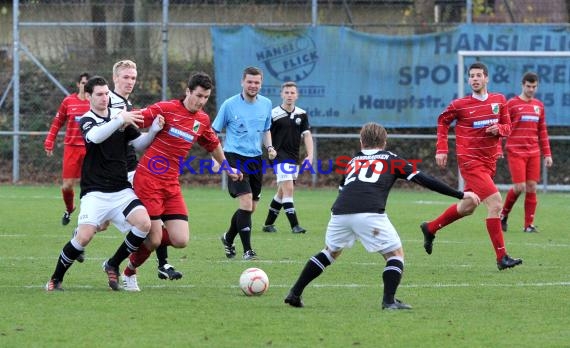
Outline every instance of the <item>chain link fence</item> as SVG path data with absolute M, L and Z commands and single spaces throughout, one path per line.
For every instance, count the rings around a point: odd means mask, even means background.
M 188 1 L 129 0 L 125 1 L 21 1 L 17 8 L 19 25 L 14 27 L 13 7 L 5 2 L 0 3 L 0 183 L 13 182 L 14 119 L 13 76 L 14 63 L 19 65 L 19 137 L 20 155 L 19 182 L 60 183 L 63 137 L 59 137 L 54 157 L 47 158 L 42 147 L 45 135 L 61 102 L 67 93 L 75 92 L 75 79 L 84 71 L 111 79 L 112 66 L 118 59 L 134 59 L 138 66 L 137 84 L 131 98 L 135 107 L 141 107 L 165 98 L 176 98 L 183 95 L 190 72 L 200 69 L 214 76 L 212 43 L 209 30 L 211 26 L 250 25 L 284 28 L 317 25 L 347 26 L 363 32 L 391 35 L 407 35 L 443 31 L 465 22 L 482 23 L 568 23 L 568 1 L 548 0 L 471 0 L 362 1 L 344 0 L 234 1 L 230 0 Z M 403 157 L 426 159 L 426 163 L 433 162 L 434 140 L 421 138 L 392 141 Z M 357 149 L 358 141 L 348 135 L 346 139 L 319 139 L 319 156 L 323 159 L 335 158 L 341 148 L 346 154 Z M 556 151 L 557 147 L 568 148 L 568 141 L 560 140 L 551 144 L 555 150 L 555 164 L 568 174 L 570 166 L 565 160 L 565 152 Z M 181 179 L 187 183 L 219 182 L 213 175 L 198 176 L 186 174 Z M 413 133 L 434 134 L 434 129 L 390 130 L 392 134 Z M 338 179 L 333 176 L 319 176 L 318 185 L 337 185 Z M 205 110 L 214 117 L 217 108 L 215 90 Z M 570 185 L 569 177 L 558 175 L 551 178 L 549 183 Z M 429 172 L 445 176 L 451 184 L 456 180 L 453 168 L 443 174 L 435 169 Z M 324 129 L 317 132 L 353 134 L 358 129 Z M 314 184 L 314 177 L 307 173 L 298 181 L 303 185 Z M 19 57 L 14 57 L 14 29 L 19 39 Z M 500 171 L 499 177 L 509 182 L 505 165 Z M 207 156 L 202 150 L 193 148 L 193 156 Z M 568 129 L 554 129 L 552 134 L 565 135 Z M 236 80 L 236 94 L 240 87 Z

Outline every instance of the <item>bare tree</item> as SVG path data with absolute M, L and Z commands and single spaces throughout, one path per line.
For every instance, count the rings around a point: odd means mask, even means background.
M 415 30 L 415 34 L 420 34 L 429 33 L 434 31 L 433 27 L 429 25 L 434 23 L 434 14 L 435 0 L 414 0 L 414 8 Z
M 95 52 L 107 52 L 106 26 L 97 26 L 93 28 L 93 39 L 95 50 Z M 92 22 L 99 22 L 103 23 L 106 22 L 106 18 L 105 5 L 97 1 L 93 1 L 91 5 L 91 12 Z

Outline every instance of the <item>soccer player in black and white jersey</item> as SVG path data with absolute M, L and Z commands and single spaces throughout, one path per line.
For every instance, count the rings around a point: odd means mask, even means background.
M 123 109 L 129 111 L 133 110 L 133 106 L 129 98 L 135 86 L 137 77 L 137 68 L 136 63 L 131 60 L 122 60 L 115 63 L 113 67 L 113 74 L 114 90 L 110 92 L 109 107 Z M 166 245 L 161 245 L 155 250 L 158 263 L 158 278 L 165 279 L 176 280 L 182 278 L 183 274 L 175 269 L 176 268 L 168 263 L 168 253 Z M 132 185 L 135 172 L 138 162 L 137 155 L 133 147 L 129 146 L 127 154 L 128 180 Z M 135 283 L 129 285 L 125 283 L 125 289 L 137 291 L 138 287 Z
M 307 112 L 295 105 L 299 96 L 296 82 L 285 82 L 281 87 L 282 104 L 272 109 L 272 118 L 271 133 L 274 146 L 278 154 L 274 162 L 274 167 L 278 189 L 270 204 L 268 214 L 262 229 L 265 232 L 277 232 L 274 224 L 282 207 L 289 221 L 293 233 L 306 233 L 305 229 L 299 225 L 293 198 L 295 181 L 298 177 L 300 157 L 299 155 L 301 139 L 303 140 L 307 154 L 303 162 L 312 165 L 313 157 L 313 142 Z
M 143 118 L 140 112 L 127 111 L 109 108 L 109 88 L 106 80 L 98 75 L 88 80 L 85 86 L 85 92 L 90 104 L 90 110 L 80 118 L 80 128 L 86 144 L 86 155 L 83 163 L 80 183 L 81 191 L 81 201 L 77 232 L 63 248 L 58 259 L 54 273 L 46 285 L 46 291 L 62 290 L 62 283 L 66 272 L 99 230 L 109 221 L 126 233 L 125 239 L 113 256 L 103 263 L 104 270 L 107 274 L 109 287 L 113 290 L 119 290 L 118 280 L 120 263 L 139 247 L 145 239 L 150 229 L 150 218 L 145 208 L 135 194 L 127 178 L 126 155 L 128 144 L 132 144 L 136 149 L 144 150 L 164 124 L 164 118 L 157 118 L 147 134 L 141 134 L 136 123 L 143 123 Z
M 376 252 L 382 255 L 387 262 L 382 275 L 384 286 L 382 309 L 392 310 L 411 309 L 411 306 L 396 299 L 395 295 L 404 271 L 404 254 L 400 238 L 385 212 L 388 195 L 396 179 L 403 179 L 414 182 L 439 193 L 460 199 L 468 199 L 479 205 L 479 197 L 471 192 L 460 192 L 440 181 L 419 171 L 408 161 L 384 149 L 386 145 L 387 131 L 378 123 L 366 123 L 360 132 L 361 151 L 348 163 L 339 194 L 331 209 L 332 215 L 327 227 L 324 249 L 309 259 L 296 282 L 283 302 L 295 307 L 304 307 L 301 296 L 304 288 L 339 257 L 343 249 L 351 247 L 355 241 L 359 240 L 368 252 Z

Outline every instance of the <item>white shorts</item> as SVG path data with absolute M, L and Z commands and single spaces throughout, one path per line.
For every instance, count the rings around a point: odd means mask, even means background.
M 299 170 L 299 166 L 294 163 L 290 162 L 283 162 L 275 165 L 273 169 L 274 169 L 276 175 L 276 179 L 277 183 L 285 181 L 292 181 L 297 179 Z
M 128 180 L 131 185 L 132 186 L 133 186 L 133 182 L 135 173 L 136 172 L 134 169 L 133 171 L 129 171 L 128 174 Z
M 99 191 L 90 192 L 81 198 L 80 212 L 78 216 L 78 224 L 86 224 L 96 226 L 101 226 L 105 221 L 110 221 L 123 233 L 127 232 L 133 227 L 128 223 L 127 218 L 133 211 L 145 208 L 140 201 L 131 188 L 127 188 L 118 192 L 108 193 L 99 192 Z
M 383 254 L 394 251 L 402 247 L 401 241 L 397 232 L 391 223 L 386 214 L 364 213 L 357 214 L 337 215 L 332 215 L 327 227 L 325 242 L 328 248 L 332 251 L 337 251 L 341 249 L 352 247 L 356 240 L 360 240 L 361 243 L 368 252 L 379 252 Z

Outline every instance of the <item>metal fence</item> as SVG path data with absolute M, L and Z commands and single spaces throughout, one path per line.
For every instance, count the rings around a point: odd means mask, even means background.
M 464 22 L 480 22 L 568 23 L 568 5 L 566 1 L 550 0 L 476 0 L 458 1 L 418 0 L 414 1 L 398 0 L 374 1 L 342 0 L 236 1 L 229 0 L 191 1 L 133 1 L 54 1 L 14 1 L 12 7 L 0 4 L 0 154 L 0 182 L 58 182 L 61 165 L 60 160 L 47 159 L 42 148 L 45 134 L 62 99 L 74 89 L 74 78 L 84 71 L 110 77 L 113 63 L 118 59 L 131 58 L 137 62 L 139 75 L 136 89 L 132 97 L 135 106 L 143 106 L 161 99 L 173 98 L 183 94 L 186 80 L 191 70 L 203 70 L 213 75 L 213 54 L 209 28 L 213 26 L 244 25 L 285 28 L 321 25 L 348 26 L 361 31 L 394 35 L 405 35 L 442 31 Z M 216 111 L 215 92 L 206 110 L 212 116 Z M 334 144 L 338 139 L 331 138 L 320 140 L 338 149 L 343 143 Z M 553 185 L 568 185 L 567 178 L 561 176 Z M 420 146 L 433 152 L 433 144 L 426 140 L 426 144 Z M 555 154 L 555 160 L 565 158 L 565 153 Z M 354 130 L 342 129 L 333 132 L 354 133 Z M 558 138 L 553 147 L 568 140 Z M 564 136 L 566 130 L 558 130 L 557 136 Z M 61 140 L 55 154 L 61 152 Z M 563 171 L 570 172 L 566 163 Z M 432 135 L 434 130 L 424 130 Z M 328 133 L 332 130 L 318 130 Z

